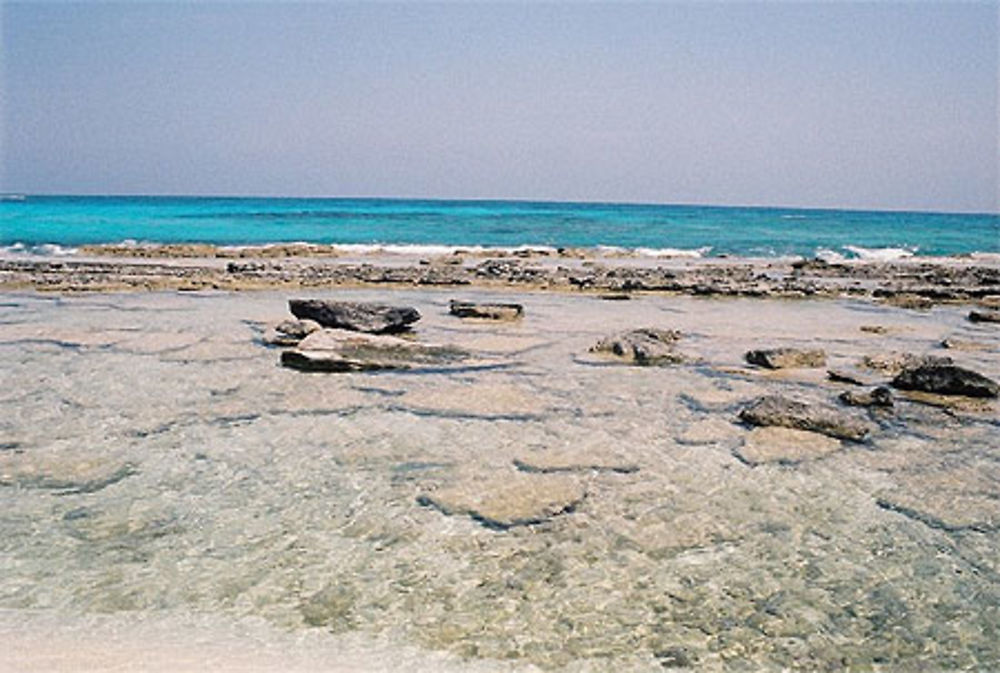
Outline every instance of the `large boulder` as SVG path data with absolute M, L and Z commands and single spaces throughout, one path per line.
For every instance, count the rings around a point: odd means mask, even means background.
M 953 364 L 926 364 L 917 367 L 905 369 L 893 379 L 892 384 L 895 388 L 945 395 L 962 395 L 970 397 L 981 397 L 996 398 L 1000 393 L 1000 385 L 983 375 Z
M 364 334 L 343 330 L 325 329 L 313 333 L 304 338 L 295 349 L 284 351 L 281 356 L 281 364 L 287 367 L 307 371 L 344 372 L 443 366 L 463 361 L 467 356 L 467 352 L 452 346 L 429 345 L 393 336 Z
M 826 356 L 824 351 L 820 349 L 775 348 L 771 349 L 752 350 L 745 353 L 745 358 L 748 363 L 771 369 L 810 367 L 821 367 L 826 365 Z
M 523 305 L 515 303 L 476 303 L 451 300 L 449 310 L 451 314 L 461 318 L 470 318 L 499 321 L 510 321 L 520 319 L 523 315 Z
M 371 303 L 308 299 L 290 299 L 289 306 L 292 314 L 303 320 L 313 320 L 325 327 L 377 334 L 400 332 L 409 329 L 410 325 L 420 319 L 420 313 L 414 308 Z
M 590 352 L 615 356 L 631 364 L 644 365 L 670 364 L 683 362 L 685 358 L 673 348 L 680 336 L 679 331 L 654 328 L 641 328 L 604 338 L 590 348 Z
M 775 395 L 760 397 L 739 413 L 740 419 L 749 424 L 762 427 L 777 426 L 821 433 L 829 436 L 852 441 L 862 441 L 871 431 L 871 425 L 833 409 L 805 403 Z

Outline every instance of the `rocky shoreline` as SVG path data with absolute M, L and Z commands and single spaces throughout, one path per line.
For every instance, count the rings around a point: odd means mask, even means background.
M 14 256 L 0 257 L 0 290 L 31 289 L 42 291 L 83 292 L 162 290 L 246 290 L 355 287 L 463 287 L 598 293 L 610 299 L 627 299 L 633 292 L 700 296 L 797 298 L 814 297 L 870 298 L 906 308 L 928 308 L 938 302 L 977 302 L 987 307 L 1000 306 L 1000 262 L 975 258 L 909 259 L 891 262 L 853 260 L 832 263 L 816 259 L 640 259 L 619 255 L 590 255 L 580 250 L 499 252 L 491 255 L 458 253 L 427 258 L 405 255 L 377 255 L 345 257 L 329 246 L 291 246 L 232 249 L 211 246 L 97 247 L 82 249 L 80 256 L 29 258 Z

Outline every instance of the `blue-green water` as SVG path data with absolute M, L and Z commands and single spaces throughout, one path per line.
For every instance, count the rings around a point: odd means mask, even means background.
M 594 204 L 502 201 L 448 201 L 385 199 L 332 199 L 25 196 L 0 200 L 0 245 L 9 250 L 42 251 L 94 243 L 130 241 L 157 243 L 200 242 L 227 245 L 303 242 L 363 245 L 516 247 L 521 246 L 583 247 L 613 246 L 655 254 L 659 251 L 684 251 L 689 254 L 746 256 L 821 255 L 866 256 L 947 255 L 1000 252 L 1000 217 L 993 214 L 960 214 L 626 204 Z

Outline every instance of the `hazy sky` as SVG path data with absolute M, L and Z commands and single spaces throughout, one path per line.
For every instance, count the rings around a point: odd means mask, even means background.
M 300 4 L 270 3 L 6 3 L 2 5 L 0 192 L 474 197 L 996 211 L 998 206 L 998 70 L 998 2 L 987 3 L 527 4 Z

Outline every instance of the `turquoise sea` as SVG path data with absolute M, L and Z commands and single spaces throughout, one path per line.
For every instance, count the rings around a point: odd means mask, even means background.
M 4 196 L 0 202 L 0 246 L 10 251 L 51 252 L 84 244 L 132 241 L 143 243 L 197 242 L 236 245 L 302 241 L 360 246 L 402 246 L 420 249 L 457 246 L 511 247 L 536 246 L 597 248 L 603 246 L 632 249 L 649 255 L 732 256 L 806 256 L 895 258 L 913 254 L 933 256 L 1000 252 L 1000 216 L 993 214 L 963 214 L 676 205 L 387 199 L 223 198 L 186 197 L 80 197 L 76 196 Z

